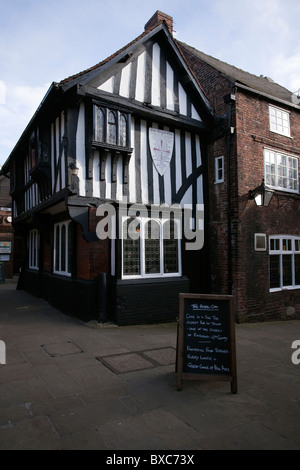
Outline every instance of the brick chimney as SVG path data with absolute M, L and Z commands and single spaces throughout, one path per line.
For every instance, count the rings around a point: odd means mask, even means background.
M 158 10 L 156 12 L 145 25 L 145 31 L 146 31 L 157 25 L 162 21 L 164 21 L 171 35 L 173 35 L 173 18 L 170 16 Z

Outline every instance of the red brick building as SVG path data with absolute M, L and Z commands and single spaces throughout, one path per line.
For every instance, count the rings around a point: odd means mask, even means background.
M 300 115 L 299 98 L 267 77 L 257 77 L 204 54 L 185 44 L 179 43 L 180 47 L 218 117 L 226 116 L 224 122 L 224 135 L 209 145 L 208 170 L 209 187 L 210 259 L 211 292 L 234 294 L 236 317 L 240 321 L 251 321 L 293 318 L 300 315 L 300 205 L 299 182 L 300 130 Z M 259 207 L 249 197 L 249 192 L 260 185 L 263 180 L 274 192 L 268 207 Z
M 298 97 L 265 77 L 257 77 L 213 58 L 173 38 L 173 19 L 157 11 L 146 25 L 142 34 L 111 57 L 88 69 L 51 86 L 41 105 L 2 169 L 2 173 L 10 175 L 14 223 L 17 234 L 23 237 L 27 247 L 24 267 L 19 286 L 46 299 L 58 308 L 87 320 L 92 318 L 109 319 L 119 324 L 173 321 L 178 315 L 178 292 L 233 294 L 237 321 L 300 318 L 299 126 L 300 110 Z M 262 207 L 256 205 L 253 189 L 260 187 L 263 179 L 272 192 L 270 203 Z

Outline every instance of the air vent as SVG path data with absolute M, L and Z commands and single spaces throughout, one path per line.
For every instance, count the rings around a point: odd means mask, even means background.
M 257 233 L 256 232 L 254 239 L 254 243 L 255 251 L 266 251 L 267 247 L 267 243 L 266 236 L 265 234 Z

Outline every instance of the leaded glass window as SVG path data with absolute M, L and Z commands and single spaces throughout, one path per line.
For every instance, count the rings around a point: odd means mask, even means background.
M 110 111 L 108 111 L 108 143 L 113 144 L 117 144 L 117 129 L 116 116 L 114 112 Z
M 127 134 L 127 122 L 126 118 L 124 114 L 121 114 L 120 116 L 119 135 L 119 145 L 122 146 L 126 146 Z
M 105 141 L 104 134 L 105 136 L 105 118 L 103 109 L 97 106 L 96 105 L 95 120 L 95 140 L 101 142 Z
M 161 259 L 160 252 L 160 228 L 158 222 L 154 220 L 149 220 L 145 225 L 145 273 L 148 274 L 160 273 L 160 257 Z
M 163 230 L 163 244 L 164 266 L 164 273 L 174 273 L 178 272 L 178 239 L 177 226 L 173 219 L 170 221 L 164 223 Z
M 114 145 L 121 147 L 126 147 L 130 145 L 130 138 L 129 140 L 130 133 L 129 131 L 130 115 L 119 111 L 106 108 L 95 104 L 94 107 L 94 135 L 93 140 L 98 143 Z
M 179 224 L 173 220 L 152 219 L 140 217 L 138 218 L 127 218 L 123 221 L 122 244 L 122 274 L 123 278 L 130 277 L 150 277 L 177 276 L 181 275 L 180 247 Z
M 123 272 L 124 276 L 132 276 L 140 274 L 140 237 L 135 235 L 140 233 L 140 223 L 135 224 L 136 219 L 130 218 L 123 221 Z

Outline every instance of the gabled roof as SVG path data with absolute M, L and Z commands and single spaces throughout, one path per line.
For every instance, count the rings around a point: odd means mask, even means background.
M 157 28 L 165 26 L 165 28 L 179 54 L 184 61 L 190 73 L 193 77 L 204 99 L 205 93 L 196 72 L 191 67 L 185 51 L 222 73 L 234 84 L 238 86 L 247 87 L 252 90 L 290 105 L 298 107 L 299 101 L 294 94 L 268 77 L 257 76 L 206 54 L 183 42 L 179 41 L 172 37 L 169 29 L 164 20 L 161 20 L 151 26 L 135 39 L 107 58 L 93 66 L 76 74 L 61 80 L 58 85 L 65 89 L 77 83 L 87 80 L 89 76 L 100 71 L 107 64 L 116 59 L 124 54 L 130 49 L 134 47 L 148 36 L 156 33 Z
M 294 94 L 268 77 L 257 76 L 210 56 L 182 42 L 177 41 L 178 46 L 181 48 L 183 55 L 186 51 L 192 54 L 201 61 L 206 63 L 226 76 L 233 83 L 237 85 L 241 85 L 249 88 L 254 91 L 267 95 L 268 97 L 272 97 L 276 100 L 284 101 L 288 104 L 297 105 L 297 100 L 295 94 Z M 197 77 L 197 73 L 194 70 L 194 72 Z
M 62 80 L 57 84 L 59 85 L 64 85 L 76 81 L 85 75 L 89 74 L 96 71 L 102 67 L 104 65 L 125 51 L 131 46 L 135 44 L 145 37 L 147 35 L 148 31 L 146 31 L 140 35 L 132 41 L 117 51 L 107 58 L 98 63 L 93 66 L 89 67 L 89 68 L 77 73 Z
M 173 37 L 170 25 L 163 19 L 154 23 L 148 22 L 143 33 L 109 57 L 93 66 L 78 73 L 62 80 L 57 84 L 58 88 L 65 92 L 70 89 L 77 87 L 80 94 L 86 93 L 91 95 L 94 91 L 99 98 L 101 92 L 108 92 L 114 100 L 113 95 L 118 93 L 112 91 L 113 86 L 112 78 L 120 81 L 120 73 L 143 53 L 153 41 L 165 48 L 165 52 L 172 62 L 177 64 L 175 69 L 180 71 L 180 76 L 177 76 L 179 85 L 184 85 L 189 88 L 194 97 L 194 102 L 192 100 L 193 116 L 194 114 L 194 104 L 202 107 L 204 117 L 209 120 L 214 119 L 214 113 L 200 83 L 187 62 L 184 55 Z M 132 93 L 129 101 L 133 107 L 136 101 L 141 101 L 139 98 L 134 97 Z M 142 107 L 148 104 L 142 101 Z M 151 72 L 150 70 L 146 77 L 150 76 Z M 120 99 L 124 96 L 120 92 Z M 195 95 L 199 98 L 195 100 Z M 154 106 L 154 102 L 149 104 Z M 167 15 L 157 12 L 161 15 Z
M 123 59 L 140 44 L 163 30 L 170 46 L 173 50 L 189 78 L 195 89 L 201 97 L 206 109 L 212 117 L 213 111 L 205 94 L 205 91 L 201 83 L 200 76 L 197 76 L 197 72 L 189 61 L 187 53 L 191 54 L 198 60 L 201 67 L 201 61 L 207 64 L 227 77 L 234 85 L 265 96 L 293 107 L 300 109 L 299 102 L 295 94 L 266 77 L 259 77 L 235 67 L 202 52 L 190 46 L 183 42 L 176 40 L 172 35 L 172 28 L 168 22 L 170 20 L 172 24 L 172 18 L 165 14 L 157 11 L 149 21 L 146 26 L 144 32 L 132 41 L 107 58 L 93 66 L 78 73 L 68 77 L 62 80 L 58 83 L 53 82 L 38 108 L 17 143 L 11 154 L 15 151 L 37 117 L 49 102 L 57 97 L 60 98 L 61 93 L 71 88 L 76 85 L 84 85 L 93 79 L 97 73 L 100 73 L 112 64 Z M 6 174 L 8 171 L 8 159 L 0 170 L 0 174 Z

